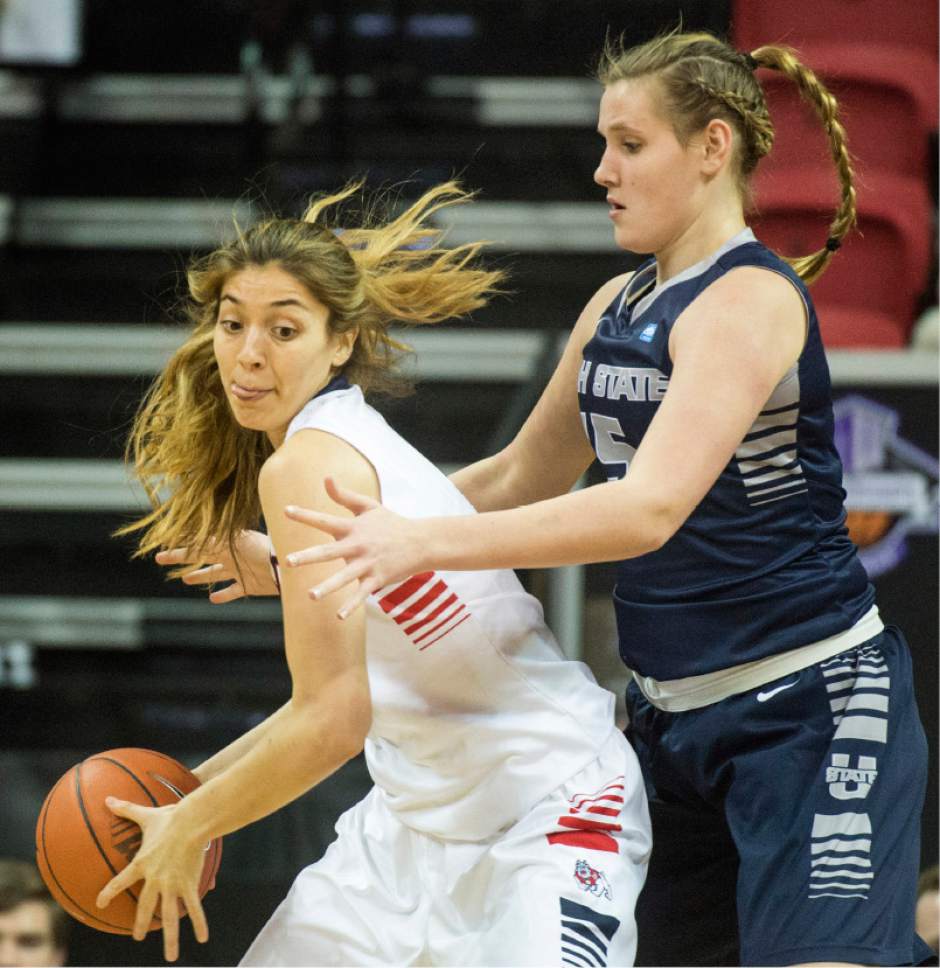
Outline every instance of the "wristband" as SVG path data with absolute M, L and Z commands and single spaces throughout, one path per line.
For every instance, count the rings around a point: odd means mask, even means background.
M 279 564 L 269 535 L 268 537 L 269 547 L 269 562 L 273 579 L 277 589 L 277 594 L 281 596 L 281 586 L 279 574 Z

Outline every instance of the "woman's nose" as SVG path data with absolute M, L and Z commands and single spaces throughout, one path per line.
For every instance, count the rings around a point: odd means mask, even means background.
M 609 162 L 608 154 L 608 150 L 605 149 L 593 176 L 596 183 L 604 187 L 612 187 L 615 183 L 615 176 L 613 168 Z
M 241 343 L 238 355 L 238 362 L 244 367 L 257 368 L 263 365 L 264 359 L 263 334 L 251 328 L 247 328 L 244 332 L 244 338 Z

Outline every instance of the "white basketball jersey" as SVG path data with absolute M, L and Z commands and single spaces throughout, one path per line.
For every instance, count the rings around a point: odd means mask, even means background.
M 367 601 L 367 659 L 374 719 L 364 748 L 368 767 L 388 806 L 410 827 L 449 840 L 474 840 L 488 837 L 511 823 L 593 759 L 614 728 L 614 696 L 599 686 L 585 665 L 565 659 L 544 621 L 540 603 L 525 592 L 512 570 L 463 572 L 427 572 L 382 589 Z M 369 461 L 377 474 L 383 504 L 393 512 L 412 518 L 476 513 L 469 503 L 442 472 L 400 437 L 365 400 L 358 386 L 330 391 L 310 401 L 291 422 L 286 436 L 308 428 L 327 432 L 349 443 Z

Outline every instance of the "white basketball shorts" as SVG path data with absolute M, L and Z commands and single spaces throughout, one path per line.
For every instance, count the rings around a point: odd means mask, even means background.
M 651 842 L 646 798 L 635 755 L 621 733 L 615 729 L 594 761 L 540 802 L 513 826 L 486 841 L 447 841 L 407 828 L 387 807 L 376 787 L 337 822 L 338 837 L 321 860 L 300 872 L 287 896 L 245 954 L 241 965 L 489 965 L 632 965 L 636 946 L 634 907 L 645 878 Z

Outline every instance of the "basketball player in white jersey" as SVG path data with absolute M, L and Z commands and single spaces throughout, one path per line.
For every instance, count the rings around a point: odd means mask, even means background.
M 481 964 L 632 964 L 636 942 L 633 914 L 650 847 L 647 808 L 636 757 L 613 721 L 613 697 L 597 685 L 584 665 L 564 660 L 535 602 L 510 571 L 426 571 L 379 590 L 350 621 L 336 618 L 341 593 L 314 603 L 306 593 L 311 575 L 277 568 L 277 559 L 309 545 L 309 529 L 284 517 L 282 507 L 297 503 L 343 513 L 322 488 L 324 475 L 410 516 L 475 513 L 456 487 L 392 430 L 365 401 L 363 391 L 389 382 L 390 320 L 432 323 L 480 307 L 499 277 L 474 266 L 478 245 L 439 249 L 425 221 L 433 211 L 466 198 L 451 184 L 432 189 L 395 221 L 373 228 L 333 232 L 320 219 L 353 189 L 314 203 L 303 220 L 270 219 L 195 265 L 189 274 L 193 331 L 158 379 L 137 418 L 131 440 L 138 474 L 151 490 L 154 510 L 127 530 L 142 530 L 139 553 L 171 548 L 157 558 L 193 582 L 232 575 L 237 583 L 214 594 L 220 602 L 250 591 L 281 593 L 291 699 L 266 721 L 197 768 L 202 785 L 175 806 L 152 809 L 115 801 L 111 809 L 143 827 L 143 845 L 132 863 L 101 892 L 100 905 L 141 879 L 135 935 L 141 939 L 155 912 L 162 918 L 166 959 L 178 956 L 178 900 L 184 903 L 200 942 L 209 936 L 197 889 L 205 841 L 244 826 L 295 799 L 363 749 L 375 786 L 337 825 L 338 838 L 320 861 L 305 869 L 243 959 L 250 965 Z M 265 540 L 252 530 L 263 513 L 270 529 L 273 569 L 269 579 L 239 567 L 231 555 Z M 338 570 L 332 563 L 315 570 L 322 581 Z

